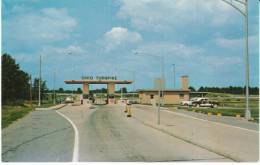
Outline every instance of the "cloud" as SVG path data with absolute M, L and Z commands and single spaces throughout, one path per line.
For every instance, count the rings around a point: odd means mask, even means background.
M 41 10 L 34 12 L 22 12 L 22 8 L 16 7 L 16 10 L 18 10 L 18 14 L 12 14 L 12 16 L 7 19 L 3 20 L 3 37 L 5 38 L 4 43 L 9 45 L 15 44 L 28 46 L 38 44 L 52 43 L 58 41 L 70 38 L 71 34 L 77 25 L 77 21 L 72 17 L 70 16 L 65 8 L 45 8 Z
M 105 50 L 108 51 L 112 50 L 116 48 L 125 44 L 134 44 L 139 42 L 142 41 L 142 37 L 139 33 L 135 32 L 129 32 L 127 28 L 119 27 L 113 27 L 112 29 L 104 34 L 104 38 L 103 38 L 105 45 Z
M 156 71 L 153 66 L 160 66 L 160 61 L 153 56 L 163 56 L 165 61 L 165 66 L 170 67 L 174 62 L 178 68 L 180 74 L 208 75 L 208 76 L 223 73 L 225 74 L 233 71 L 233 67 L 229 66 L 236 66 L 238 67 L 243 65 L 243 58 L 238 56 L 233 56 L 227 52 L 223 52 L 222 54 L 209 50 L 205 47 L 201 47 L 192 45 L 188 45 L 181 43 L 170 43 L 166 42 L 162 43 L 153 43 L 145 44 L 139 46 L 135 52 L 143 52 L 147 55 L 132 56 L 131 58 L 127 59 L 128 63 L 137 68 L 141 67 L 143 68 L 139 70 L 149 70 L 153 69 L 155 73 Z M 139 63 L 139 67 L 137 64 L 135 63 Z M 217 77 L 213 79 L 217 80 Z M 135 62 L 130 63 L 134 60 Z
M 228 38 L 221 37 L 214 39 L 215 44 L 223 48 L 225 48 L 233 50 L 244 51 L 243 50 L 245 46 L 245 39 L 243 38 Z M 249 52 L 254 54 L 258 54 L 258 50 L 259 42 L 258 35 L 252 35 L 248 37 L 249 41 Z M 241 52 L 243 53 L 245 52 Z
M 48 54 L 52 56 L 66 56 L 70 55 L 74 56 L 83 55 L 87 55 L 87 51 L 81 47 L 77 45 L 70 45 L 66 47 L 56 47 L 48 46 L 43 48 L 43 52 L 44 54 Z
M 144 44 L 143 44 L 138 47 L 134 52 L 140 52 L 146 54 L 146 57 L 150 55 L 152 56 L 154 55 L 167 57 L 182 58 L 180 59 L 190 58 L 196 55 L 200 55 L 204 53 L 206 51 L 202 48 L 197 46 L 189 46 L 182 43 L 178 43 L 162 42 L 152 42 Z
M 207 26 L 218 27 L 225 26 L 236 23 L 236 19 L 234 19 L 237 15 L 228 5 L 219 0 L 212 0 L 208 1 L 202 0 L 180 0 L 176 1 L 172 0 L 141 0 L 137 1 L 125 0 L 119 0 L 120 8 L 117 14 L 118 18 L 123 19 L 129 19 L 132 25 L 137 28 L 142 30 L 149 31 L 153 31 L 157 32 L 166 31 L 178 29 L 178 27 L 189 29 L 198 27 Z M 188 26 L 192 24 L 192 27 Z
M 243 42 L 243 40 L 241 39 L 234 39 L 220 38 L 216 38 L 215 41 L 217 45 L 225 48 L 234 48 L 240 46 L 242 46 Z

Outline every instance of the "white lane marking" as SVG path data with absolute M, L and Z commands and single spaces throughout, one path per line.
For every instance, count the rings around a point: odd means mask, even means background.
M 73 153 L 72 162 L 78 162 L 79 145 L 79 135 L 78 130 L 75 124 L 66 116 L 60 112 L 58 111 L 56 111 L 56 112 L 67 120 L 69 121 L 69 122 L 73 127 L 75 135 L 74 140 L 74 146 Z
M 185 117 L 190 118 L 201 121 L 212 123 L 219 125 L 221 125 L 227 127 L 231 127 L 243 130 L 248 131 L 255 133 L 259 133 L 259 131 L 257 131 L 253 130 L 240 127 L 230 125 L 222 123 L 212 121 L 198 118 L 188 115 L 182 114 L 183 113 L 173 112 L 171 111 L 167 108 L 162 107 L 161 109 L 164 109 L 165 111 L 166 112 L 175 114 L 181 116 Z M 151 106 L 147 106 L 145 107 L 149 107 Z
M 198 118 L 191 116 L 176 112 L 168 111 L 170 110 L 165 110 L 165 112 L 171 113 L 181 116 L 190 118 L 201 121 L 207 122 L 211 123 L 210 122 L 215 124 L 220 125 L 227 127 L 231 127 L 243 130 L 248 131 L 255 133 L 260 133 L 257 131 L 253 130 L 240 127 L 235 126 L 222 123 L 212 121 Z

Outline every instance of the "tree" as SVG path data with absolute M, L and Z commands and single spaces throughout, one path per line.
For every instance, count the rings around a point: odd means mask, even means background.
M 190 86 L 189 88 L 191 92 L 192 92 L 196 91 L 194 87 Z
M 125 87 L 122 88 L 122 93 L 127 93 L 127 88 Z
M 63 93 L 64 91 L 64 89 L 63 88 L 59 88 L 58 91 L 59 93 Z
M 19 64 L 16 64 L 15 59 L 12 58 L 9 54 L 5 53 L 2 56 L 2 100 L 3 104 L 7 104 L 8 102 L 12 102 L 20 100 L 28 99 L 29 97 L 29 75 L 25 72 L 21 70 Z
M 77 88 L 77 89 L 76 93 L 79 94 L 83 93 L 82 92 L 81 88 Z
M 39 97 L 39 79 L 37 78 L 35 78 L 33 83 L 32 90 L 32 96 L 34 100 L 37 100 Z M 41 80 L 41 99 L 45 99 L 47 98 L 45 94 L 47 93 L 48 89 L 46 83 L 46 81 L 42 80 Z

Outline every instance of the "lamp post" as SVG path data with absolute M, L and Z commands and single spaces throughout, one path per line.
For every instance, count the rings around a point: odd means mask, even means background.
M 53 103 L 55 106 L 56 102 L 56 95 L 55 88 L 56 74 L 56 70 L 54 71 L 53 80 Z
M 32 109 L 32 77 L 30 73 L 29 78 L 29 80 L 30 84 L 29 82 L 30 87 L 29 91 L 30 99 L 30 106 Z
M 251 113 L 249 107 L 249 56 L 248 39 L 248 0 L 235 0 L 231 1 L 225 0 L 221 0 L 224 2 L 228 4 L 238 11 L 239 12 L 244 16 L 244 20 L 245 36 L 245 67 L 245 75 L 246 93 L 246 104 L 245 117 L 247 120 L 251 119 Z M 233 1 L 237 2 L 236 5 Z M 240 4 L 240 6 L 237 5 Z
M 133 54 L 137 55 L 139 54 L 150 55 L 158 58 L 158 57 L 160 58 L 161 66 L 161 80 L 162 82 L 160 83 L 160 87 L 158 89 L 158 102 L 157 117 L 157 124 L 160 125 L 160 114 L 161 98 L 165 97 L 164 96 L 164 90 L 162 84 L 163 83 L 164 83 L 165 76 L 164 75 L 164 60 L 163 56 L 144 53 L 145 52 L 136 52 Z
M 40 59 L 39 72 L 39 83 L 38 87 L 39 85 L 38 90 L 38 98 L 39 100 L 38 101 L 38 105 L 40 108 L 41 104 L 41 63 L 42 63 L 41 59 L 41 55 L 40 54 Z
M 171 64 L 173 65 L 173 79 L 174 83 L 173 81 L 174 85 L 174 90 L 176 88 L 176 84 L 175 75 L 176 70 L 175 69 L 175 64 Z

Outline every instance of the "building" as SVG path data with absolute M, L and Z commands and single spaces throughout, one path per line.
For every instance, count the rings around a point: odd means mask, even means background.
M 181 85 L 182 85 L 181 89 L 164 89 L 163 92 L 162 104 L 180 104 L 180 102 L 185 100 L 189 100 L 190 89 L 189 91 L 188 86 L 189 88 L 188 80 L 188 76 L 182 76 L 181 79 Z M 158 101 L 159 97 L 158 96 L 158 90 L 156 89 L 140 89 L 139 91 L 138 89 L 139 96 L 139 100 L 140 104 L 151 104 L 155 105 Z

